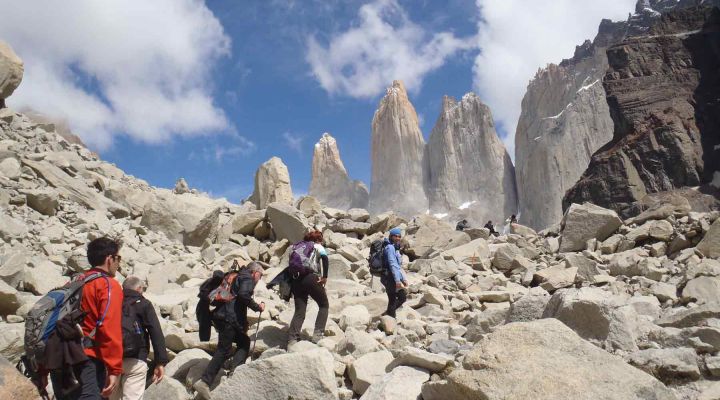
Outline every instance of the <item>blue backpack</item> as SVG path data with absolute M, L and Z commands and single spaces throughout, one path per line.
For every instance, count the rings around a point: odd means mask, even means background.
M 108 285 L 108 301 L 104 311 L 91 332 L 83 338 L 85 343 L 87 339 L 93 340 L 98 327 L 102 325 L 107 313 L 111 297 L 111 286 L 106 274 L 98 272 L 87 275 L 81 279 L 75 279 L 62 287 L 54 289 L 38 300 L 26 316 L 24 343 L 25 355 L 34 368 L 45 363 L 45 350 L 48 339 L 55 330 L 57 322 L 66 316 L 80 309 L 83 289 L 84 285 L 98 278 L 104 278 Z

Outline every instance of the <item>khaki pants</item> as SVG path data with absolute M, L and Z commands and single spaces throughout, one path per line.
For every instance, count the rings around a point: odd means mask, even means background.
M 110 395 L 110 400 L 142 400 L 145 391 L 146 377 L 148 369 L 147 362 L 132 358 L 125 358 L 123 361 L 123 372 L 120 378 L 119 384 L 115 391 Z

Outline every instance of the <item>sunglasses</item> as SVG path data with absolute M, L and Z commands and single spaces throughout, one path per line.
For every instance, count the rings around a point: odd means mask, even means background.
M 122 257 L 121 255 L 111 255 L 110 257 L 119 262 L 120 260 L 121 262 Z

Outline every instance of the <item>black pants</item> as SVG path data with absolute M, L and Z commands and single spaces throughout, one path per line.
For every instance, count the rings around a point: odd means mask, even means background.
M 56 370 L 52 371 L 50 376 L 56 400 L 101 400 L 101 392 L 105 384 L 106 374 L 106 369 L 104 363 L 97 359 L 91 357 L 89 360 L 75 365 L 72 369 L 76 378 L 80 385 L 74 390 L 63 395 L 63 374 L 68 371 Z
M 406 291 L 403 289 L 396 289 L 396 283 L 393 277 L 389 275 L 383 275 L 381 278 L 381 282 L 385 288 L 388 299 L 387 311 L 383 314 L 396 318 L 396 311 L 406 300 Z
M 289 340 L 299 340 L 302 327 L 305 318 L 308 299 L 310 297 L 319 305 L 319 311 L 315 323 L 314 332 L 324 332 L 325 326 L 328 318 L 329 308 L 329 303 L 325 289 L 318 281 L 318 275 L 311 273 L 301 278 L 293 281 L 291 288 L 294 299 L 295 310 L 289 329 Z
M 237 350 L 233 358 L 230 371 L 233 371 L 239 365 L 244 364 L 249 352 L 250 346 L 250 339 L 246 333 L 246 328 L 242 328 L 237 325 L 216 321 L 216 325 L 219 335 L 217 348 L 201 379 L 210 386 L 214 380 L 221 367 L 230 356 L 232 352 L 232 344 L 236 342 Z

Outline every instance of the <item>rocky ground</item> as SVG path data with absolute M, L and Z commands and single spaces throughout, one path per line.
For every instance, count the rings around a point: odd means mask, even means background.
M 199 343 L 194 312 L 199 284 L 216 268 L 225 268 L 236 258 L 263 262 L 267 282 L 287 264 L 288 246 L 312 226 L 323 230 L 330 255 L 330 317 L 324 338 L 317 345 L 305 340 L 285 350 L 286 330 L 294 308 L 260 283 L 255 296 L 269 306 L 261 318 L 253 359 L 229 376 L 221 374 L 213 386 L 214 399 L 442 399 L 720 399 L 720 213 L 696 213 L 682 200 L 654 205 L 635 218 L 623 221 L 614 212 L 588 204 L 571 206 L 558 227 L 538 233 L 517 224 L 509 235 L 494 237 L 482 228 L 459 232 L 428 214 L 405 220 L 391 213 L 372 215 L 361 209 L 341 210 L 325 207 L 309 196 L 292 205 L 278 201 L 258 210 L 252 203 L 237 205 L 198 194 L 181 181 L 174 190 L 154 188 L 103 161 L 82 146 L 64 141 L 50 124 L 39 124 L 9 109 L 1 109 L 0 120 L 0 355 L 14 363 L 22 352 L 24 316 L 38 298 L 86 267 L 84 248 L 88 241 L 103 234 L 122 239 L 123 276 L 136 275 L 148 281 L 147 296 L 158 309 L 172 359 L 166 370 L 168 378 L 148 389 L 147 399 L 193 399 L 192 383 L 200 377 L 216 342 Z M 396 225 L 405 232 L 404 269 L 410 284 L 408 300 L 395 319 L 381 316 L 387 301 L 378 280 L 371 277 L 366 262 L 370 243 Z M 308 337 L 318 308 L 311 303 L 303 331 Z

